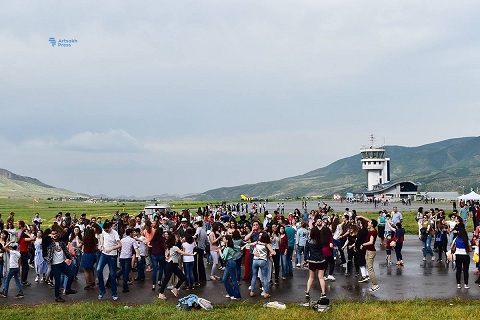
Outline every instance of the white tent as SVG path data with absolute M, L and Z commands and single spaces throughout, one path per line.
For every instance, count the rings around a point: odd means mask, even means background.
M 458 197 L 458 199 L 463 200 L 480 200 L 480 195 L 473 191 L 472 190 L 469 194 L 463 195 Z

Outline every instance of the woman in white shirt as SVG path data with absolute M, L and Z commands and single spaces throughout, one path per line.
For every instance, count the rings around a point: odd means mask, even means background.
M 191 255 L 187 255 L 183 257 L 183 267 L 185 274 L 185 289 L 190 290 L 188 289 L 193 289 L 194 283 L 194 277 L 193 273 L 194 259 L 193 253 L 196 246 L 195 242 L 191 233 L 187 230 L 185 234 L 184 240 L 182 246 L 183 251 Z

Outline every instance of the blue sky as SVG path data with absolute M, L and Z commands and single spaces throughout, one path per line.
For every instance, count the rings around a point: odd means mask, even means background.
M 359 152 L 373 132 L 382 144 L 416 146 L 451 138 L 478 135 L 480 34 L 479 29 L 480 3 L 473 1 L 396 2 L 374 1 L 163 1 L 91 1 L 71 2 L 48 1 L 0 2 L 0 149 L 0 167 L 22 175 L 31 176 L 51 185 L 89 194 L 126 195 L 183 194 L 200 192 L 219 187 L 274 180 L 305 173 Z M 49 37 L 78 40 L 70 47 L 51 47 Z

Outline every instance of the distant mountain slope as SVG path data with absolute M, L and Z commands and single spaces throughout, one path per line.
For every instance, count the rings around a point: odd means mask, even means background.
M 21 198 L 28 197 L 36 198 L 57 197 L 78 197 L 82 195 L 66 190 L 53 187 L 42 182 L 37 179 L 18 175 L 4 169 L 0 169 L 0 197 L 17 197 Z
M 477 187 L 480 183 L 480 137 L 466 137 L 447 140 L 416 147 L 387 146 L 385 156 L 391 158 L 391 180 L 411 180 L 421 183 L 419 191 L 458 191 L 460 186 L 466 186 L 466 190 L 471 187 Z M 196 197 L 200 200 L 223 199 L 239 199 L 240 194 L 265 198 L 292 198 L 308 196 L 316 196 L 329 197 L 336 193 L 344 194 L 349 191 L 363 189 L 366 185 L 366 174 L 361 167 L 361 155 L 357 154 L 334 162 L 328 166 L 311 171 L 302 175 L 274 181 L 231 187 L 219 188 L 207 191 Z

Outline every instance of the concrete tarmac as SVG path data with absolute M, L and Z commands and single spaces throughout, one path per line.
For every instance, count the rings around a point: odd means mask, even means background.
M 477 277 L 473 273 L 475 268 L 472 260 L 470 265 L 469 280 L 470 289 L 464 289 L 462 275 L 462 289 L 457 289 L 454 270 L 443 263 L 436 262 L 427 257 L 427 261 L 422 261 L 421 244 L 417 237 L 407 235 L 403 251 L 405 265 L 401 267 L 395 265 L 387 266 L 385 261 L 386 253 L 378 245 L 374 268 L 380 289 L 373 293 L 369 292 L 372 283 L 359 283 L 355 276 L 345 277 L 345 268 L 337 265 L 334 273 L 335 281 L 327 281 L 327 296 L 333 301 L 340 299 L 345 299 L 366 301 L 373 300 L 399 300 L 416 298 L 425 299 L 448 299 L 457 297 L 463 299 L 477 299 L 480 293 L 480 287 L 474 283 Z M 308 274 L 308 270 L 295 268 L 293 277 L 289 277 L 285 280 L 280 279 L 280 284 L 270 286 L 270 299 L 263 299 L 260 295 L 260 289 L 257 281 L 256 297 L 249 297 L 248 282 L 243 280 L 240 287 L 242 298 L 241 302 L 253 303 L 271 301 L 280 301 L 286 303 L 300 303 L 305 302 L 305 291 Z M 54 302 L 54 291 L 47 284 L 34 282 L 35 274 L 32 268 L 29 274 L 29 280 L 33 285 L 24 289 L 25 298 L 20 300 L 13 297 L 18 293 L 12 278 L 8 298 L 0 298 L 0 304 L 16 304 L 37 305 Z M 151 273 L 146 272 L 147 279 L 143 282 L 135 282 L 130 286 L 130 293 L 121 293 L 121 283 L 118 291 L 119 299 L 116 304 L 133 305 L 147 303 L 158 299 L 158 291 L 151 291 Z M 216 304 L 240 303 L 226 298 L 226 291 L 221 281 L 208 281 L 201 286 L 189 291 L 181 290 L 180 297 L 193 293 Z M 98 286 L 91 290 L 84 290 L 84 280 L 83 273 L 78 273 L 79 280 L 74 282 L 72 288 L 78 290 L 77 294 L 63 296 L 67 302 L 97 301 Z M 312 299 L 318 299 L 320 292 L 318 280 L 316 278 L 311 293 Z M 166 294 L 169 302 L 176 303 L 177 299 L 167 289 Z M 111 301 L 111 293 L 108 288 L 104 300 Z M 217 275 L 222 276 L 222 272 L 218 270 Z M 207 267 L 208 275 L 211 267 Z
M 401 267 L 395 265 L 387 266 L 385 260 L 386 254 L 384 249 L 379 246 L 377 241 L 377 254 L 375 259 L 374 268 L 380 289 L 373 293 L 369 292 L 372 283 L 359 283 L 355 276 L 345 277 L 345 268 L 337 265 L 334 273 L 335 281 L 327 281 L 327 295 L 333 304 L 338 299 L 345 299 L 365 301 L 380 300 L 400 300 L 417 298 L 424 299 L 448 299 L 452 298 L 471 299 L 477 299 L 480 293 L 480 286 L 473 282 L 478 278 L 474 274 L 475 267 L 472 259 L 470 264 L 469 277 L 470 289 L 464 289 L 462 275 L 462 289 L 457 289 L 454 270 L 449 266 L 432 260 L 429 256 L 426 261 L 422 261 L 422 254 L 421 243 L 416 236 L 407 234 L 402 253 L 405 265 Z M 285 280 L 280 279 L 280 285 L 271 285 L 270 290 L 271 297 L 267 299 L 261 298 L 258 281 L 256 291 L 257 297 L 249 298 L 248 281 L 241 281 L 240 291 L 243 298 L 239 301 L 235 301 L 225 298 L 226 291 L 221 281 L 208 281 L 201 286 L 189 291 L 181 290 L 180 297 L 193 293 L 216 304 L 241 303 L 252 303 L 272 301 L 280 301 L 286 303 L 305 303 L 305 292 L 308 275 L 308 270 L 294 268 L 293 277 L 289 277 Z M 34 269 L 30 269 L 29 280 L 33 285 L 24 289 L 25 299 L 15 299 L 14 296 L 18 293 L 13 280 L 11 280 L 8 298 L 0 298 L 0 305 L 12 304 L 37 305 L 54 302 L 54 291 L 47 284 L 34 282 L 35 274 Z M 156 291 L 152 291 L 151 272 L 146 272 L 147 279 L 142 282 L 135 282 L 130 286 L 130 292 L 122 293 L 120 283 L 118 292 L 119 300 L 113 303 L 123 305 L 135 305 L 158 300 L 158 286 Z M 91 290 L 84 290 L 85 283 L 83 273 L 78 273 L 79 280 L 74 282 L 72 288 L 78 290 L 77 294 L 63 296 L 67 303 L 85 301 L 97 301 L 98 291 L 98 286 Z M 335 210 L 342 213 L 346 206 L 359 212 L 375 211 L 373 205 L 358 205 L 342 203 L 336 203 Z M 312 299 L 318 299 L 320 292 L 318 279 L 316 279 L 310 293 Z M 301 203 L 286 203 L 286 212 L 291 212 L 295 207 L 301 209 Z M 418 206 L 398 206 L 402 212 L 416 211 Z M 177 298 L 167 289 L 167 302 L 177 303 Z M 111 292 L 108 288 L 103 300 L 112 301 Z M 273 212 L 277 203 L 270 203 L 268 209 Z M 224 273 L 218 270 L 217 275 L 221 277 Z M 207 267 L 207 278 L 210 273 L 210 267 Z M 391 261 L 396 262 L 394 252 Z M 386 208 L 391 211 L 391 206 Z

